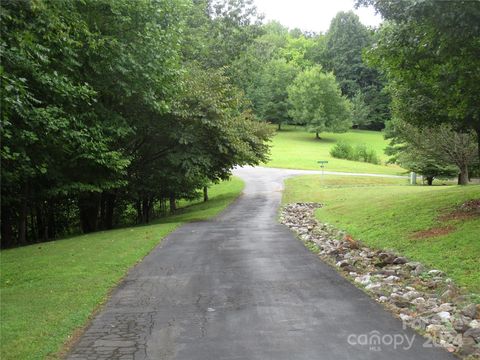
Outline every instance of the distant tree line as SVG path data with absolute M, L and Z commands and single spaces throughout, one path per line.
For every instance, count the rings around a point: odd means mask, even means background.
M 177 199 L 194 197 L 209 184 L 228 178 L 235 165 L 254 165 L 266 159 L 271 131 L 264 123 L 255 120 L 248 101 L 233 83 L 226 69 L 261 31 L 254 9 L 248 2 L 228 0 L 224 2 L 175 0 L 150 1 L 109 0 L 59 1 L 53 0 L 3 0 L 0 5 L 1 37 L 1 226 L 2 248 L 47 240 L 80 230 L 84 233 L 130 223 L 147 223 L 155 216 L 175 209 Z
M 276 124 L 280 130 L 282 124 L 296 124 L 307 125 L 311 131 L 318 134 L 323 131 L 345 131 L 352 127 L 377 130 L 383 129 L 385 123 L 390 117 L 390 98 L 385 89 L 386 81 L 379 71 L 365 63 L 362 56 L 364 51 L 374 43 L 375 32 L 362 24 L 357 16 L 351 11 L 338 13 L 331 23 L 329 30 L 324 34 L 304 33 L 298 29 L 289 30 L 277 22 L 270 22 L 262 27 L 263 34 L 255 39 L 252 44 L 245 49 L 231 66 L 231 71 L 238 86 L 243 89 L 247 97 L 251 100 L 256 116 L 263 120 Z M 318 84 L 317 80 L 324 82 L 321 88 L 329 89 L 338 88 L 334 93 L 327 89 L 325 94 L 315 93 L 307 88 L 314 82 Z M 311 98 L 301 100 L 298 94 L 303 93 Z M 325 107 L 329 104 L 333 104 L 329 110 Z

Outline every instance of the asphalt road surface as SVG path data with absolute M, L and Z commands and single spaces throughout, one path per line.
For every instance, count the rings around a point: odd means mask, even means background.
M 95 318 L 69 354 L 68 359 L 113 359 L 248 360 L 313 360 L 380 359 L 431 360 L 454 359 L 451 355 L 440 349 L 434 348 L 423 338 L 411 331 L 402 328 L 402 323 L 305 248 L 287 228 L 277 222 L 283 180 L 289 176 L 306 172 L 291 170 L 245 168 L 234 171 L 247 182 L 244 194 L 216 219 L 185 225 L 170 235 L 138 265 L 132 269 L 102 310 Z

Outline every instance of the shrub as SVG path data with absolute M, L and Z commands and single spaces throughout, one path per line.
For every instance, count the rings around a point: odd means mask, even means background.
M 354 153 L 353 160 L 376 164 L 380 164 L 380 160 L 376 153 L 376 151 L 372 149 L 367 148 L 366 145 L 362 144 L 363 145 L 357 145 L 354 150 Z
M 354 154 L 354 150 L 352 146 L 349 144 L 341 141 L 336 143 L 334 147 L 330 150 L 330 155 L 335 158 L 346 159 L 352 159 L 352 158 Z
M 354 149 L 351 145 L 344 142 L 338 142 L 330 151 L 330 155 L 335 158 L 347 159 L 348 160 L 365 162 L 375 164 L 380 164 L 381 162 L 375 150 L 367 148 L 366 144 L 356 145 Z

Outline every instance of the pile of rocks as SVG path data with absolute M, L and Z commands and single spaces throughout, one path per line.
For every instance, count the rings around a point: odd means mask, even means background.
M 364 246 L 344 232 L 330 225 L 317 222 L 313 212 L 322 205 L 314 203 L 297 203 L 285 206 L 281 213 L 281 222 L 297 233 L 300 239 L 316 250 L 322 259 L 334 266 L 357 285 L 366 290 L 369 294 L 402 319 L 404 323 L 430 338 L 437 344 L 464 357 L 475 358 L 480 357 L 480 306 L 469 302 L 469 297 L 464 295 L 444 273 L 434 269 L 428 270 L 421 263 L 411 262 L 406 258 L 389 251 L 374 250 Z

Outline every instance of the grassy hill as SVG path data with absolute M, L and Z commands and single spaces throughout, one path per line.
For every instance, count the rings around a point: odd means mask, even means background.
M 65 342 L 69 340 L 75 330 L 84 326 L 94 310 L 106 299 L 109 292 L 119 281 L 126 274 L 127 270 L 149 253 L 168 234 L 186 222 L 207 219 L 219 213 L 239 195 L 243 188 L 243 181 L 235 179 L 212 186 L 209 192 L 211 200 L 207 203 L 195 202 L 179 210 L 177 215 L 164 218 L 152 225 L 127 228 L 100 232 L 79 236 L 2 251 L 1 255 L 1 323 L 0 327 L 1 359 L 36 359 L 53 358 Z
M 329 223 L 348 232 L 355 238 L 374 248 L 392 249 L 414 260 L 419 261 L 432 268 L 440 269 L 469 291 L 480 294 L 480 243 L 479 239 L 480 229 L 480 215 L 478 211 L 471 213 L 459 211 L 458 207 L 469 200 L 480 199 L 480 185 L 460 186 L 411 186 L 406 184 L 406 180 L 359 177 L 326 176 L 303 176 L 287 180 L 283 203 L 310 201 L 322 203 L 326 206 L 317 210 L 316 215 L 320 221 Z
M 344 141 L 354 146 L 358 144 L 364 144 L 368 147 L 375 150 L 384 163 L 388 157 L 384 154 L 384 150 L 388 143 L 383 137 L 382 132 L 359 130 L 352 130 L 346 133 L 337 134 L 333 133 L 321 133 L 321 140 L 315 139 L 315 134 L 307 132 L 301 127 L 286 126 L 284 130 L 278 132 L 274 138 L 272 144 L 271 159 L 265 166 L 271 167 L 286 168 L 319 170 L 318 160 L 325 160 L 329 161 L 325 169 L 332 171 L 387 174 L 396 175 L 406 171 L 395 165 L 384 166 L 333 158 L 329 154 L 331 148 L 338 141 Z

